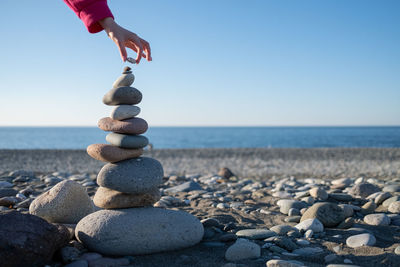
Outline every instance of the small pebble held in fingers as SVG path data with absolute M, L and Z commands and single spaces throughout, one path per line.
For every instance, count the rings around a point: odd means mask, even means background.
M 124 121 L 114 120 L 110 117 L 106 117 L 99 120 L 98 125 L 99 128 L 105 131 L 109 131 L 117 133 L 126 134 L 141 134 L 146 132 L 148 128 L 148 124 L 147 123 L 144 119 L 138 118 L 134 118 L 123 120 Z

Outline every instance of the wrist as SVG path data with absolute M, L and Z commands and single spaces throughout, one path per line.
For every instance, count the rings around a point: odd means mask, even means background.
M 98 21 L 99 23 L 103 28 L 105 30 L 108 32 L 113 28 L 116 24 L 113 18 L 112 17 L 108 17 Z

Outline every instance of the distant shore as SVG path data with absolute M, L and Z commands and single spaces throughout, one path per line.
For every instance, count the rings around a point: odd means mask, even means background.
M 157 158 L 163 165 L 166 175 L 177 174 L 199 174 L 203 175 L 210 174 L 216 174 L 221 167 L 229 167 L 236 175 L 242 176 L 265 178 L 274 176 L 321 177 L 329 178 L 342 177 L 354 177 L 358 176 L 384 178 L 400 178 L 400 148 L 315 148 L 309 149 L 287 148 L 282 149 L 274 148 L 242 148 L 230 149 L 163 149 L 146 152 L 145 156 Z M 84 150 L 0 150 L 0 174 L 5 174 L 10 171 L 23 169 L 40 173 L 59 172 L 82 173 L 97 173 L 104 164 L 89 157 Z

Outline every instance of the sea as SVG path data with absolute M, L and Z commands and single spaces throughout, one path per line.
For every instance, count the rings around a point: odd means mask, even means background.
M 398 127 L 151 127 L 144 135 L 148 138 L 155 149 L 200 148 L 321 148 L 344 147 L 400 147 L 400 126 Z M 105 138 L 107 133 L 95 127 L 0 127 L 0 149 L 85 149 L 88 145 L 96 143 L 106 143 Z

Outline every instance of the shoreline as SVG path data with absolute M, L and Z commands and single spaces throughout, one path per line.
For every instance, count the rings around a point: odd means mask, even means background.
M 146 151 L 144 155 L 158 159 L 164 166 L 165 175 L 175 174 L 180 175 L 201 174 L 199 175 L 216 174 L 221 167 L 229 167 L 238 177 L 267 178 L 275 176 L 317 177 L 324 178 L 353 177 L 362 176 L 366 177 L 389 178 L 400 177 L 400 148 L 203 148 L 201 149 L 156 149 L 152 151 Z M 0 149 L 0 174 L 20 169 L 42 173 L 59 172 L 82 173 L 97 173 L 105 163 L 93 159 L 87 155 L 85 150 L 64 149 L 58 150 L 39 149 L 28 150 Z

